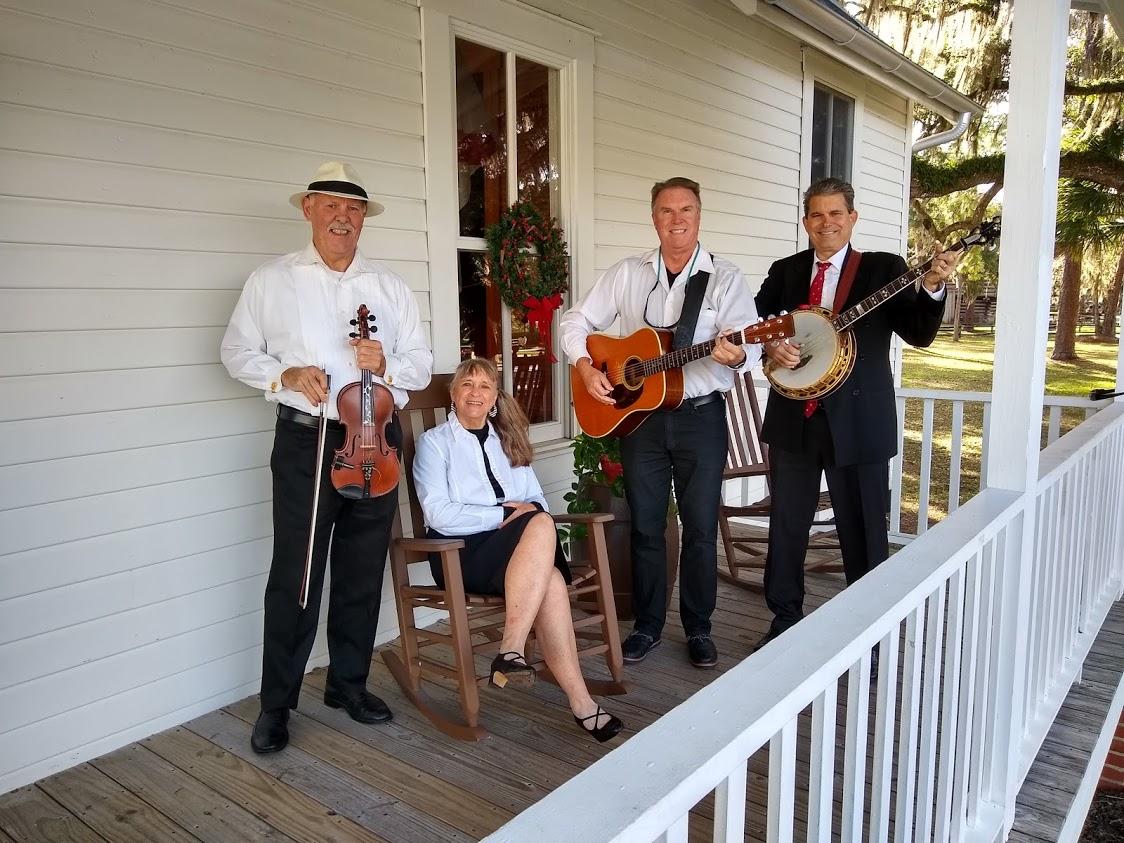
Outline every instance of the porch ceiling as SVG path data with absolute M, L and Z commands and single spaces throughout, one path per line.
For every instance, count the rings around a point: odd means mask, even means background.
M 755 15 L 806 43 L 825 51 L 834 58 L 875 80 L 909 96 L 920 104 L 955 124 L 965 112 L 976 114 L 984 111 L 981 106 L 880 40 L 873 32 L 862 25 L 831 0 L 730 0 L 734 5 L 747 15 Z M 1106 3 L 1124 4 L 1124 0 L 1099 0 Z
M 1107 16 L 1118 38 L 1124 41 L 1124 0 L 1074 0 L 1071 7 L 1075 10 L 1098 12 Z

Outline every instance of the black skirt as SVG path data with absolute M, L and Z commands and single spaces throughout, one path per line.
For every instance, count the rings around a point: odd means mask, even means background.
M 427 530 L 427 538 L 440 539 L 447 538 L 462 539 L 466 545 L 460 552 L 461 567 L 465 591 L 471 593 L 503 596 L 506 569 L 528 523 L 538 512 L 527 512 L 500 528 L 466 536 L 447 536 L 432 529 Z M 559 540 L 556 537 L 555 566 L 562 574 L 567 585 L 573 580 Z M 429 557 L 431 570 L 435 583 L 441 588 L 445 588 L 440 553 L 430 553 Z

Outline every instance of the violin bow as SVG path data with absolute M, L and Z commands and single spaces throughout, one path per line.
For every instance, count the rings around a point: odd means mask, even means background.
M 298 599 L 299 606 L 302 610 L 306 608 L 310 583 L 314 546 L 316 534 L 316 527 L 327 426 L 326 414 L 328 397 L 330 396 L 330 375 L 326 374 L 328 396 L 319 405 L 318 441 L 316 459 L 314 485 L 309 536 L 300 592 Z

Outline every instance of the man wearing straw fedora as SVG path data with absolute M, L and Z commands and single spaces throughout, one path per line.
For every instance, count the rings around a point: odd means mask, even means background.
M 271 464 L 273 483 L 273 555 L 265 593 L 261 711 L 252 733 L 251 746 L 258 753 L 276 752 L 287 746 L 289 711 L 297 706 L 302 679 L 317 632 L 321 595 L 330 542 L 332 571 L 327 626 L 330 663 L 323 700 L 363 723 L 386 721 L 393 715 L 382 700 L 365 690 L 378 619 L 383 576 L 397 492 L 359 499 L 344 498 L 332 487 L 330 462 L 345 438 L 334 398 L 344 386 L 359 380 L 363 369 L 391 391 L 397 408 L 407 403 L 407 391 L 424 388 L 431 378 L 432 360 L 413 293 L 398 275 L 359 252 L 358 241 L 365 219 L 382 213 L 384 206 L 370 200 L 357 171 L 347 163 L 325 162 L 307 187 L 289 199 L 311 225 L 311 242 L 301 250 L 267 262 L 250 274 L 221 343 L 221 358 L 229 373 L 276 404 L 277 418 Z M 378 331 L 371 339 L 349 339 L 350 323 L 363 303 L 374 316 Z M 320 474 L 316 466 L 321 412 L 325 416 L 326 431 Z M 310 534 L 314 536 L 308 591 L 302 592 Z M 310 529 L 314 497 L 316 501 L 316 526 Z

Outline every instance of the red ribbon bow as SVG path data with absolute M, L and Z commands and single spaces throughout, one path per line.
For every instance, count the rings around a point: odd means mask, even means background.
M 553 319 L 553 312 L 561 306 L 562 300 L 561 294 L 557 293 L 552 295 L 539 298 L 530 295 L 524 300 L 523 305 L 527 311 L 526 316 L 527 322 L 537 328 L 541 341 L 546 351 L 547 359 L 552 363 L 557 361 L 553 354 L 550 331 Z

